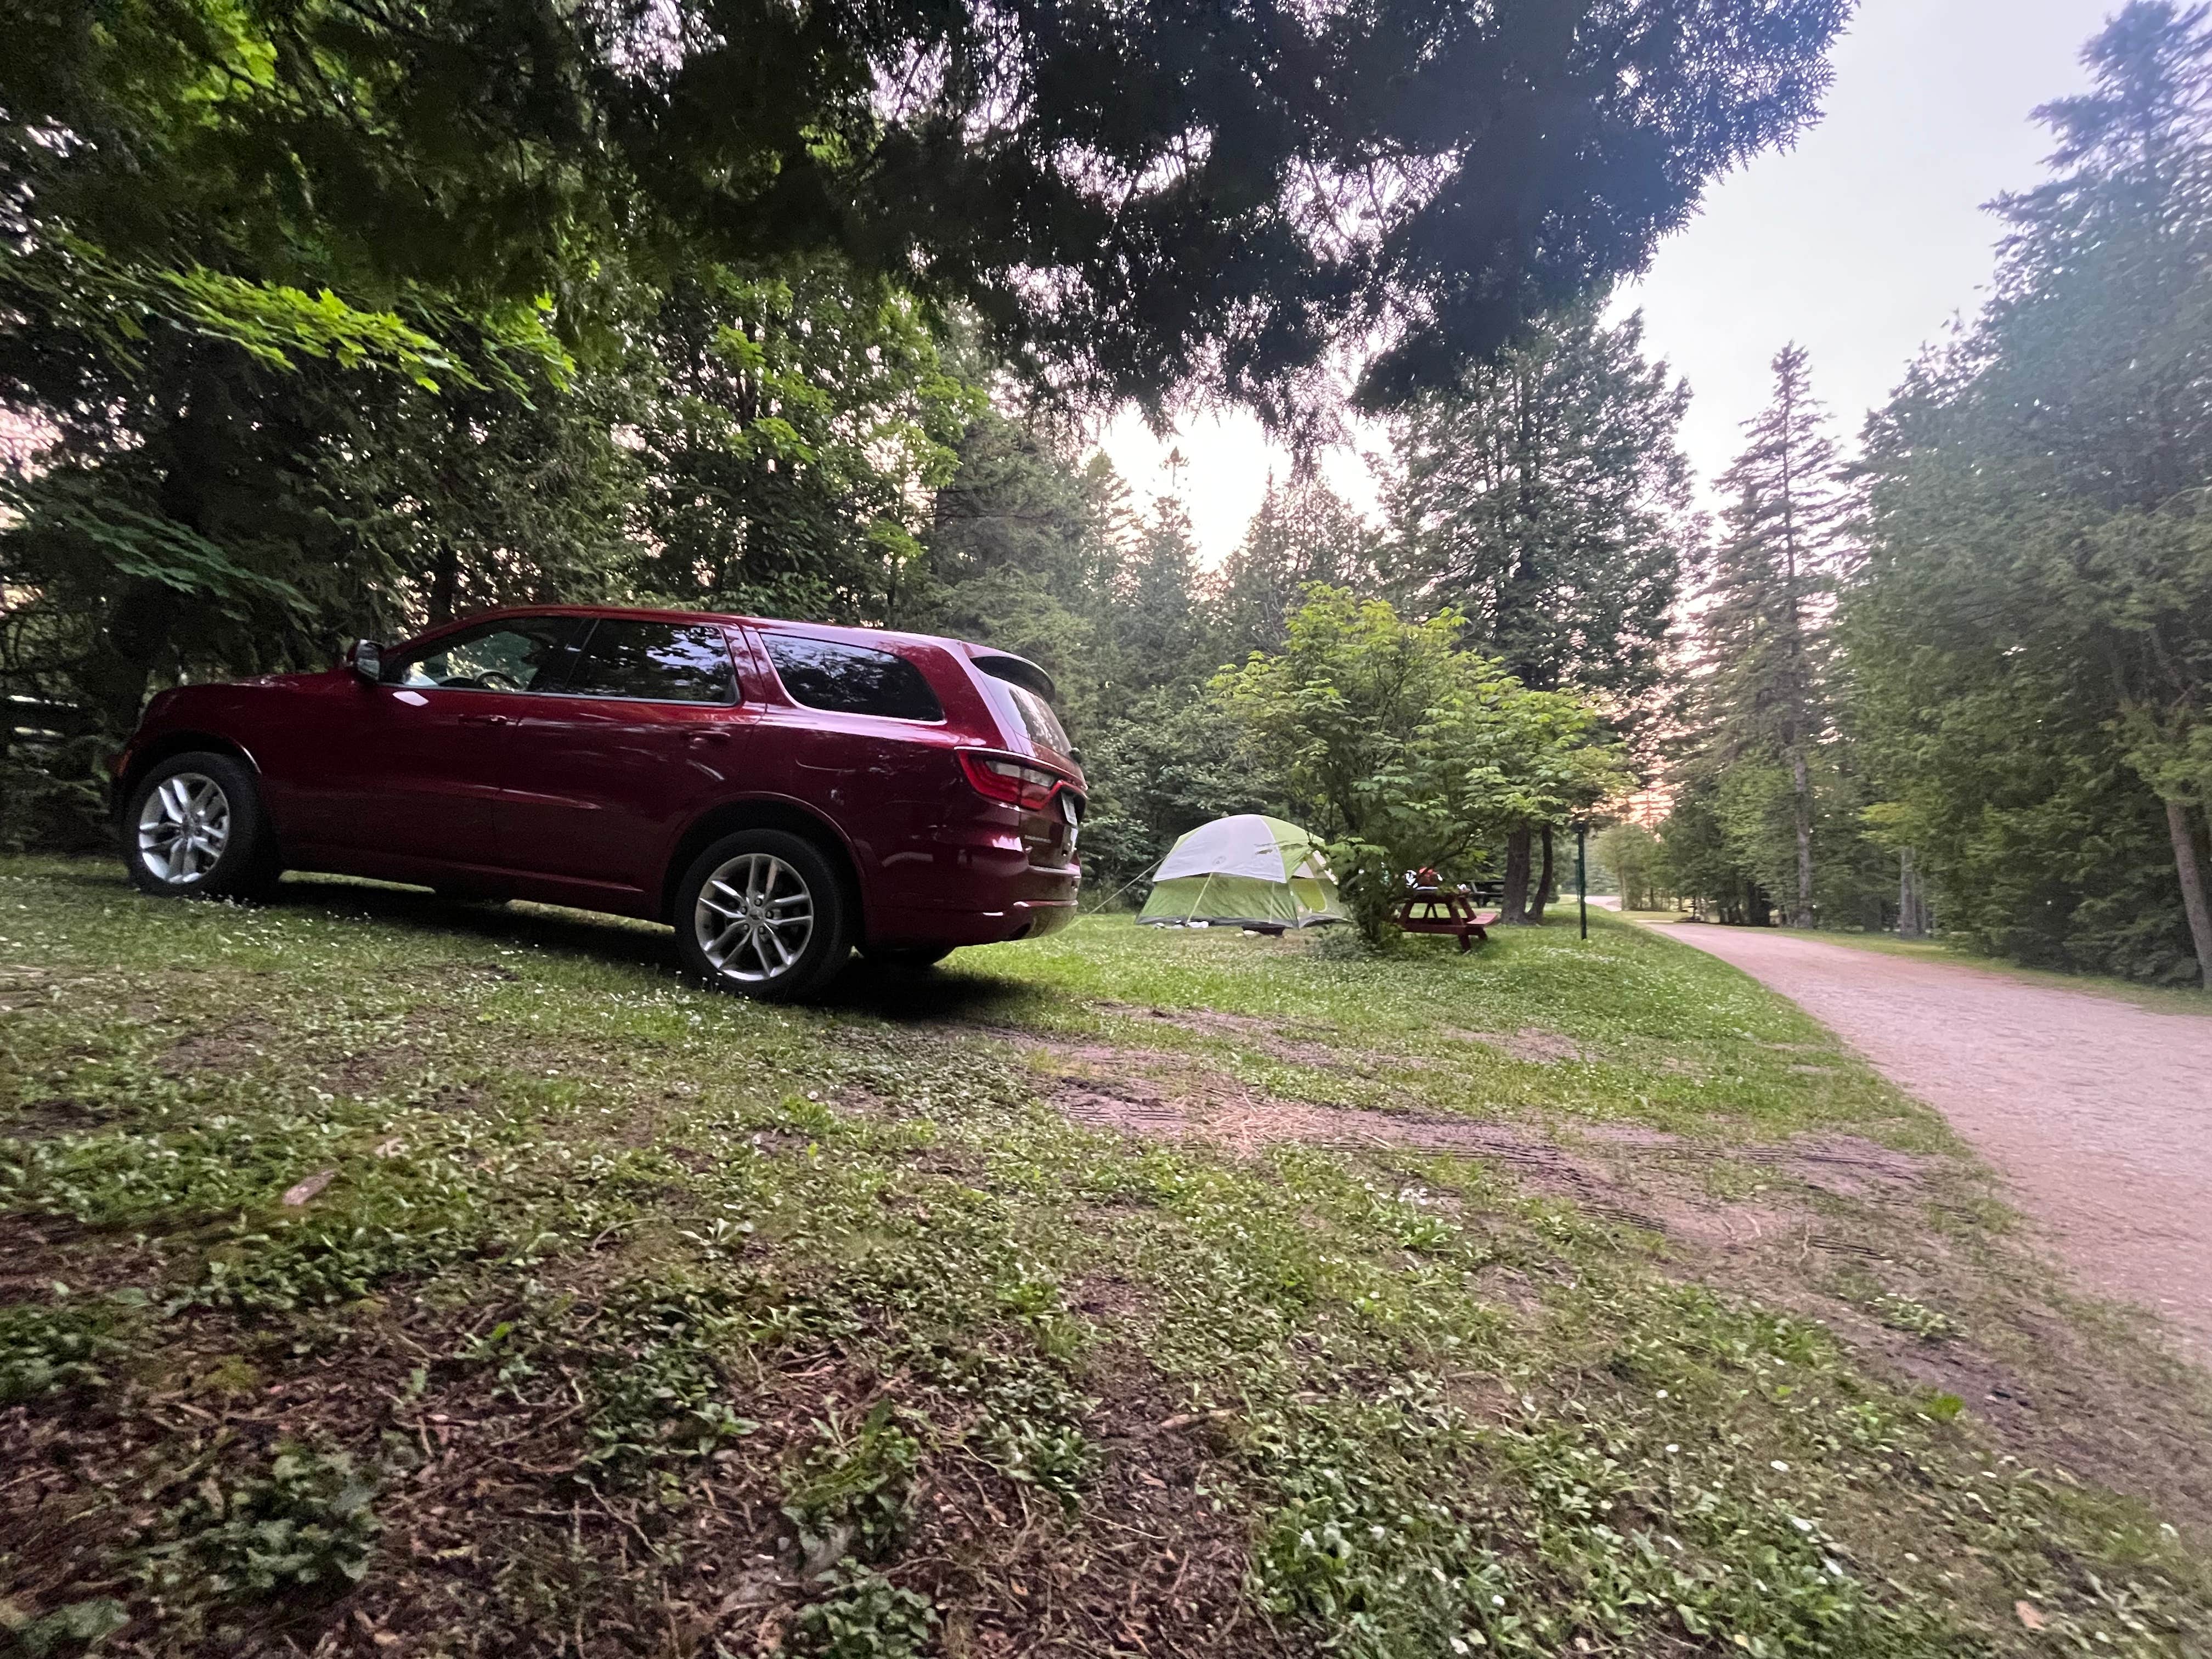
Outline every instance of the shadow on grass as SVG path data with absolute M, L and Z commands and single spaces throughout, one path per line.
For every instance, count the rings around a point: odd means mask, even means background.
M 632 968 L 696 988 L 705 988 L 680 968 L 672 931 L 666 926 L 630 918 L 532 902 L 500 905 L 441 897 L 429 890 L 340 878 L 313 878 L 284 881 L 269 902 L 279 908 L 374 921 L 392 927 L 510 945 L 522 945 L 567 957 Z M 957 955 L 942 969 L 921 970 L 881 967 L 857 956 L 809 1006 L 837 1013 L 872 1016 L 902 1024 L 981 1024 L 1007 1017 L 1036 991 L 1022 981 L 959 969 Z

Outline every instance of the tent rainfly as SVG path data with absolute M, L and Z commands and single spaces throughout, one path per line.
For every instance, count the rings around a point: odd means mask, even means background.
M 1196 923 L 1280 927 L 1312 926 L 1345 920 L 1337 890 L 1319 845 L 1301 828 L 1273 817 L 1249 814 L 1223 817 L 1181 836 L 1160 866 L 1149 897 L 1138 918 L 1139 924 L 1180 925 Z

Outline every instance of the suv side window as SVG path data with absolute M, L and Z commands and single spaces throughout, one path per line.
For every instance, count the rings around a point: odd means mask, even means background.
M 651 701 L 729 704 L 738 701 L 733 665 L 724 630 L 714 624 L 684 624 L 623 619 L 602 619 L 596 622 L 564 690 L 568 695 Z
M 381 677 L 383 683 L 409 687 L 525 691 L 556 690 L 568 672 L 577 639 L 586 624 L 582 619 L 563 617 L 520 618 L 489 623 L 440 639 L 410 654 L 387 660 Z
M 761 636 L 784 688 L 796 703 L 817 709 L 922 721 L 938 721 L 945 718 L 941 704 L 921 670 L 905 658 L 888 652 L 782 634 L 766 634 Z

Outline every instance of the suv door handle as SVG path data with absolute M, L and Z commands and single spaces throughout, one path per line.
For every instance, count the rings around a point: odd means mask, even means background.
M 718 744 L 727 743 L 732 735 L 726 728 L 711 727 L 693 732 L 689 734 L 689 741 L 693 744 L 712 743 Z
M 461 714 L 457 724 L 464 726 L 484 726 L 500 727 L 507 726 L 512 723 L 509 717 L 501 714 L 479 713 Z

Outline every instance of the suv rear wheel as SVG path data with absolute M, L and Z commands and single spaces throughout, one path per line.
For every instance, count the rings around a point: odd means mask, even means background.
M 192 751 L 171 757 L 151 769 L 135 786 L 126 801 L 122 824 L 125 861 L 134 883 L 143 891 L 159 896 L 259 896 L 273 885 L 278 872 L 274 838 L 262 807 L 258 783 L 250 768 L 232 756 L 210 751 Z
M 783 830 L 759 830 L 737 832 L 712 843 L 692 864 L 677 890 L 673 909 L 679 951 L 687 966 L 719 988 L 757 998 L 784 1000 L 807 996 L 824 986 L 849 957 L 856 919 L 844 884 L 829 859 L 813 843 Z

